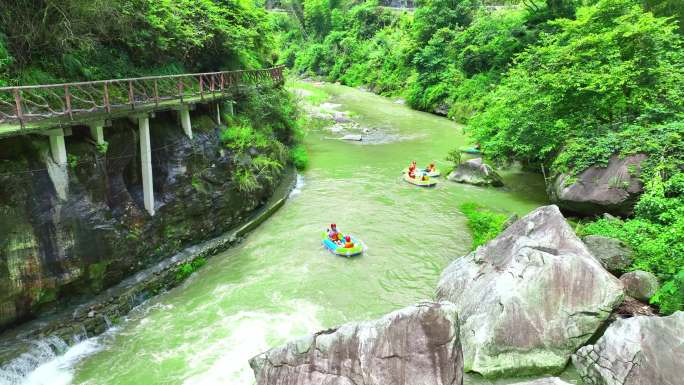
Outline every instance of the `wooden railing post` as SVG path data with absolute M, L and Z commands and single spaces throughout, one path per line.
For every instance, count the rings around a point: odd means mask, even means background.
M 132 109 L 135 109 L 134 100 L 134 96 L 133 89 L 132 80 L 129 80 L 128 83 L 128 90 L 129 102 L 131 106 Z
M 104 102 L 105 110 L 107 113 L 111 113 L 111 108 L 109 94 L 108 83 L 110 82 L 104 82 L 103 86 L 104 92 Z
M 22 106 L 21 95 L 19 89 L 15 88 L 14 87 L 13 92 L 15 101 L 16 113 L 17 119 L 19 120 L 20 126 L 23 130 L 24 126 L 23 111 Z
M 183 84 L 182 79 L 179 78 L 178 84 L 179 94 L 180 102 L 183 103 Z
M 158 82 L 156 78 L 154 81 L 154 94 L 155 106 L 158 107 L 159 103 L 158 84 Z
M 199 82 L 200 96 L 200 100 L 204 100 L 203 85 L 203 75 L 199 75 Z
M 66 113 L 67 113 L 70 119 L 73 119 L 72 113 L 71 98 L 69 87 L 66 83 L 64 86 L 65 98 Z

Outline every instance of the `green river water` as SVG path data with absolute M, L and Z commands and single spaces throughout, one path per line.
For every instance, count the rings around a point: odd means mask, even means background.
M 152 300 L 135 311 L 113 331 L 90 342 L 79 358 L 60 364 L 55 377 L 65 384 L 169 385 L 174 384 L 251 384 L 254 380 L 247 361 L 250 357 L 294 337 L 345 322 L 372 318 L 432 296 L 441 270 L 452 260 L 468 252 L 471 241 L 464 218 L 457 209 L 460 203 L 473 200 L 493 209 L 521 215 L 546 202 L 541 176 L 518 172 L 502 172 L 507 185 L 505 189 L 482 188 L 441 181 L 435 189 L 424 189 L 402 182 L 400 172 L 414 158 L 422 165 L 435 159 L 442 170 L 449 165 L 444 159 L 449 150 L 466 144 L 461 127 L 449 120 L 412 110 L 392 100 L 354 89 L 336 85 L 323 85 L 319 88 L 331 97 L 327 102 L 339 104 L 336 110 L 352 112 L 361 126 L 375 129 L 371 142 L 346 142 L 329 138 L 336 135 L 328 129 L 313 130 L 305 137 L 311 165 L 300 178 L 297 188 L 283 208 L 247 237 L 241 245 L 210 259 L 208 263 L 181 286 Z M 363 256 L 352 259 L 334 257 L 320 246 L 320 233 L 331 222 L 363 239 L 368 249 Z M 481 379 L 468 377 L 466 384 L 489 384 Z

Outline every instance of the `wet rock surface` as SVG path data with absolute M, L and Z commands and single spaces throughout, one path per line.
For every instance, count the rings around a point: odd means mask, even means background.
M 657 277 L 653 274 L 649 272 L 638 270 L 621 275 L 620 280 L 624 286 L 626 294 L 640 301 L 647 302 L 653 297 L 660 287 Z
M 463 346 L 465 371 L 479 372 L 486 377 L 511 376 L 560 372 L 566 365 L 571 355 L 591 337 L 620 303 L 624 296 L 621 283 L 601 266 L 566 222 L 556 205 L 540 207 L 513 224 L 492 241 L 468 255 L 454 261 L 443 272 L 437 288 L 437 299 L 453 302 L 458 310 L 461 323 L 461 342 Z
M 628 268 L 632 263 L 633 250 L 622 241 L 617 239 L 594 235 L 590 235 L 583 238 L 583 240 L 589 250 L 601 263 L 608 271 L 618 276 Z
M 583 347 L 573 356 L 573 362 L 586 385 L 682 385 L 684 372 L 684 312 L 680 311 L 668 317 L 636 317 L 619 320 L 612 324 L 595 344 Z
M 463 375 L 461 349 L 459 338 L 458 318 L 454 305 L 449 303 L 430 303 L 417 304 L 389 314 L 377 320 L 347 324 L 293 341 L 281 347 L 272 349 L 250 360 L 250 364 L 255 373 L 258 385 L 373 385 L 377 384 L 390 385 L 444 385 L 461 384 Z
M 455 182 L 483 186 L 488 185 L 498 187 L 503 186 L 503 180 L 492 167 L 483 162 L 482 158 L 478 158 L 468 160 L 462 163 L 453 171 L 449 174 L 448 179 Z
M 632 214 L 634 205 L 643 191 L 643 185 L 639 178 L 641 163 L 647 158 L 643 153 L 622 158 L 616 155 L 612 157 L 606 167 L 592 166 L 575 177 L 565 174 L 558 175 L 548 188 L 551 201 L 563 209 L 575 213 L 583 215 L 594 215 L 605 212 L 615 215 L 627 216 Z

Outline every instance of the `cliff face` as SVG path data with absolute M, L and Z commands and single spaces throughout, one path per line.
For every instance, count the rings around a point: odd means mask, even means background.
M 86 127 L 74 127 L 72 135 L 66 138 L 70 165 L 58 166 L 51 161 L 46 137 L 30 135 L 0 141 L 0 330 L 103 290 L 133 273 L 191 244 L 216 236 L 234 226 L 270 196 L 279 178 L 259 179 L 260 187 L 255 191 L 243 194 L 231 180 L 234 162 L 231 153 L 221 146 L 219 127 L 209 118 L 210 111 L 192 112 L 194 139 L 185 137 L 173 113 L 160 113 L 150 121 L 156 214 L 151 218 L 143 207 L 137 125 L 126 120 L 117 120 L 105 130 L 106 154 L 91 142 Z

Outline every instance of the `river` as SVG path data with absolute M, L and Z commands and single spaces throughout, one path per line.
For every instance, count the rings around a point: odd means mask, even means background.
M 299 178 L 297 188 L 280 211 L 253 232 L 238 246 L 213 258 L 181 286 L 155 298 L 137 309 L 115 328 L 106 334 L 72 347 L 66 354 L 42 366 L 25 380 L 25 384 L 157 385 L 186 384 L 251 384 L 254 380 L 247 361 L 250 357 L 296 336 L 349 321 L 373 318 L 423 299 L 431 298 L 441 270 L 452 260 L 468 252 L 471 240 L 458 205 L 472 200 L 495 210 L 522 215 L 546 202 L 541 176 L 516 171 L 502 173 L 507 186 L 503 189 L 482 188 L 441 181 L 434 189 L 423 189 L 407 184 L 400 179 L 401 170 L 414 158 L 422 165 L 434 160 L 442 169 L 448 166 L 445 157 L 449 150 L 467 144 L 462 128 L 450 120 L 412 110 L 392 100 L 348 87 L 326 84 L 316 90 L 329 96 L 326 105 L 340 111 L 349 111 L 362 128 L 371 128 L 371 141 L 347 142 L 330 138 L 339 135 L 325 128 L 311 130 L 305 139 L 310 158 L 309 168 Z M 343 231 L 350 231 L 365 242 L 367 250 L 363 256 L 352 259 L 334 257 L 320 246 L 320 234 L 330 222 L 336 222 Z M 466 383 L 488 383 L 470 376 Z

